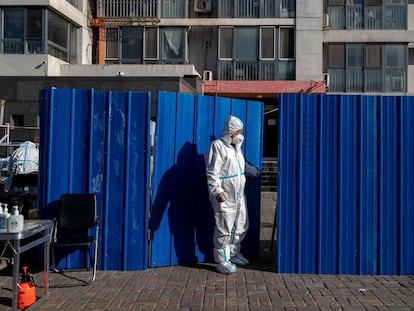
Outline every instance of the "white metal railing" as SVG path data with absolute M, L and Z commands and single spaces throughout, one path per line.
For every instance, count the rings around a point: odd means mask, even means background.
M 31 131 L 39 132 L 39 127 L 17 126 L 10 125 L 9 123 L 5 123 L 0 125 L 0 147 L 8 147 L 19 146 L 23 141 L 30 140 L 38 136 L 38 132 L 32 135 L 27 133 Z M 10 139 L 14 136 L 14 140 Z M 12 130 L 14 134 L 11 135 Z M 20 131 L 22 133 L 16 133 Z
M 118 18 L 133 17 L 158 17 L 158 7 L 161 0 L 98 0 L 97 8 L 98 10 L 98 17 Z

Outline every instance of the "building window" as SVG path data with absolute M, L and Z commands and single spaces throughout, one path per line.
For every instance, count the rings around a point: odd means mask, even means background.
M 407 29 L 407 0 L 345 0 L 327 0 L 328 5 L 327 9 L 329 16 L 329 24 L 331 29 Z
M 295 57 L 294 32 L 294 28 L 290 27 L 291 28 L 280 28 L 279 31 L 280 32 L 279 39 L 279 58 L 282 59 L 294 59 Z
M 385 46 L 385 57 L 386 61 L 385 68 L 385 92 L 404 92 L 406 88 L 406 78 L 407 56 L 407 47 L 403 45 L 391 44 Z
M 145 51 L 144 56 L 146 60 L 157 60 L 159 57 L 158 37 L 159 37 L 158 31 L 158 27 L 147 27 L 149 28 L 145 28 Z
M 188 0 L 163 0 L 162 3 L 162 17 L 165 18 L 186 18 L 187 16 Z
M 52 11 L 48 11 L 48 53 L 56 57 L 69 62 L 69 49 L 70 23 Z
M 295 74 L 294 47 L 294 28 L 278 28 L 269 26 L 263 27 L 219 27 L 219 41 L 218 54 L 219 58 L 218 71 L 218 77 L 222 80 L 294 80 Z M 277 55 L 275 51 L 279 51 Z
M 330 79 L 329 92 L 406 92 L 407 57 L 407 46 L 400 44 L 383 44 L 377 43 L 361 44 L 329 44 L 327 47 L 327 70 Z
M 186 44 L 185 36 L 185 32 L 184 28 L 178 27 L 167 27 L 161 29 L 161 50 L 162 60 L 161 58 L 162 63 L 185 63 L 185 42 Z
M 367 44 L 365 47 L 365 77 L 364 75 L 365 83 L 365 92 L 380 92 L 382 89 L 382 81 L 381 77 L 382 67 L 383 62 L 382 59 L 382 44 Z
M 409 48 L 409 54 L 408 61 L 408 65 L 414 65 L 414 48 Z
M 3 21 L 3 53 L 9 54 L 40 53 L 44 53 L 43 40 L 43 14 L 41 9 L 9 8 L 4 8 Z
M 106 32 L 105 36 L 106 40 L 106 59 L 109 60 L 117 60 L 119 57 L 119 43 L 118 39 L 119 37 L 118 28 L 106 28 Z
M 257 60 L 258 56 L 258 52 L 257 43 L 259 40 L 258 36 L 259 32 L 257 27 L 242 27 L 238 28 L 234 28 L 234 39 L 235 49 L 234 58 L 242 60 Z
M 187 49 L 186 31 L 184 27 L 166 27 L 162 28 L 154 27 L 122 27 L 118 28 L 106 28 L 106 64 L 114 63 L 129 64 L 158 64 L 182 64 L 186 63 L 186 47 Z
M 273 27 L 261 27 L 260 30 L 261 31 L 260 38 L 260 59 L 267 60 L 274 60 L 275 58 L 275 28 Z
M 263 0 L 259 1 L 255 0 L 223 0 L 221 1 L 217 1 L 218 11 L 218 17 L 223 18 L 273 18 L 277 17 L 290 18 L 295 18 L 295 8 L 296 0 Z
M 143 52 L 143 27 L 121 27 L 121 46 L 122 64 L 141 64 L 143 60 L 142 58 Z

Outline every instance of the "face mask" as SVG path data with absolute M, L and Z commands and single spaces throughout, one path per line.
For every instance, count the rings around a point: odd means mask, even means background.
M 240 146 L 242 144 L 244 140 L 244 136 L 241 134 L 238 135 L 233 137 L 232 140 L 232 144 L 237 145 L 235 146 Z

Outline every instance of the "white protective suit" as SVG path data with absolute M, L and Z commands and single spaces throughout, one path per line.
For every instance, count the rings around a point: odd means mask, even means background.
M 220 138 L 213 141 L 205 153 L 206 172 L 207 178 L 209 196 L 214 212 L 215 221 L 214 244 L 214 258 L 217 263 L 228 262 L 240 252 L 240 244 L 244 237 L 249 225 L 246 205 L 245 188 L 246 176 L 258 176 L 259 172 L 257 168 L 246 163 L 241 148 L 232 144 L 232 140 L 231 135 L 238 130 L 243 128 L 243 123 L 237 117 L 229 116 L 225 122 L 223 131 Z M 224 192 L 225 198 L 224 202 L 218 202 L 215 195 Z
M 28 141 L 23 142 L 12 154 L 9 159 L 8 167 L 9 175 L 10 176 L 22 174 L 27 174 L 38 171 L 39 161 L 39 152 L 37 147 L 35 143 Z

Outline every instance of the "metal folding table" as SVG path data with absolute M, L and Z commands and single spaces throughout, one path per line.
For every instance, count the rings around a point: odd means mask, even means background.
M 17 299 L 20 263 L 20 254 L 42 244 L 44 245 L 43 276 L 43 294 L 37 299 L 36 303 L 25 310 L 28 310 L 35 306 L 44 300 L 49 296 L 49 251 L 50 247 L 51 233 L 53 226 L 53 220 L 35 220 L 29 219 L 24 221 L 24 227 L 23 231 L 16 233 L 0 232 L 0 240 L 4 245 L 0 257 L 3 257 L 6 250 L 8 248 L 12 251 L 13 255 L 12 295 L 12 309 L 13 311 L 17 310 Z

